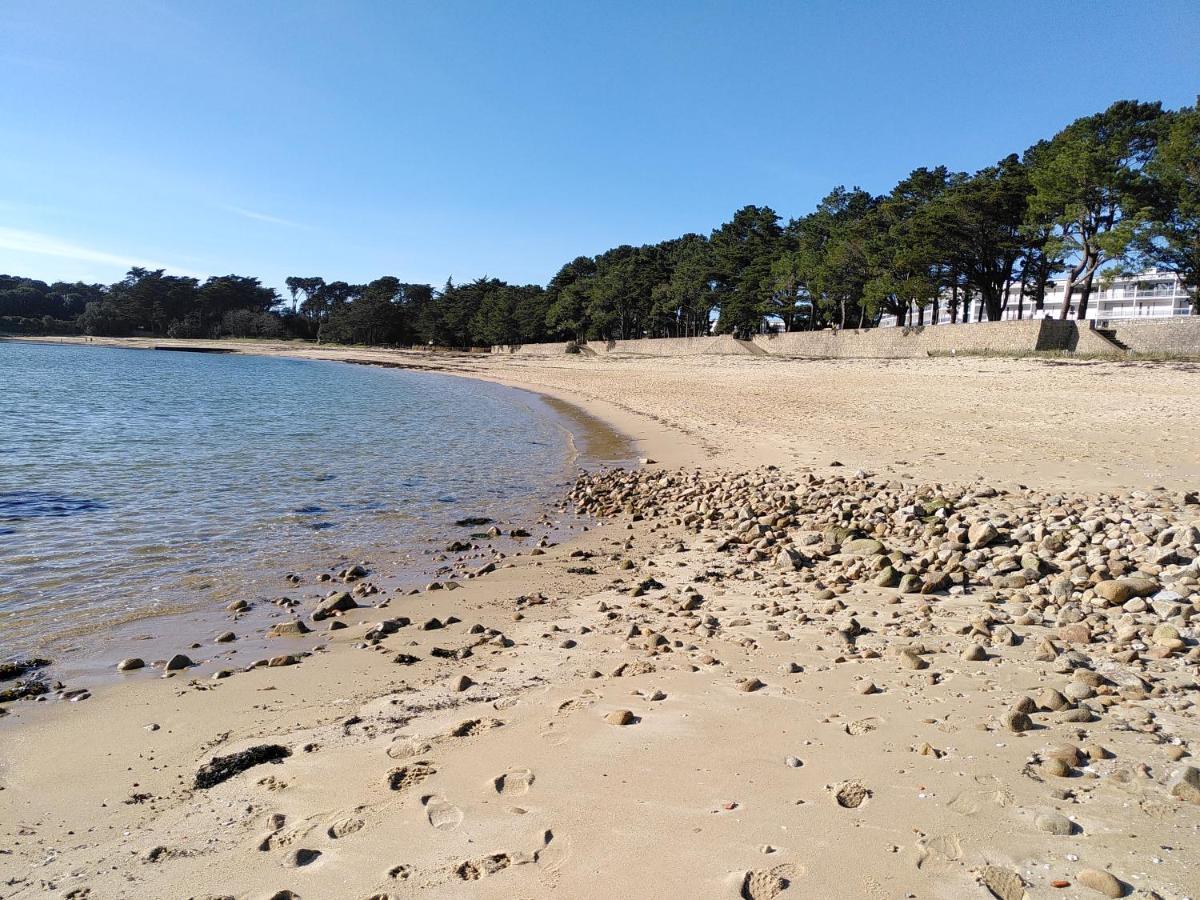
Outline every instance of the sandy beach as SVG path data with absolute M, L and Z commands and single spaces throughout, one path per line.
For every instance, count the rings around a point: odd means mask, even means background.
M 572 541 L 500 556 L 482 539 L 447 552 L 457 575 L 416 593 L 399 590 L 387 571 L 338 559 L 278 588 L 300 604 L 274 612 L 273 654 L 214 677 L 204 664 L 217 645 L 177 648 L 200 666 L 167 673 L 154 661 L 94 689 L 84 702 L 10 703 L 0 721 L 0 898 L 100 898 L 705 897 L 748 898 L 1199 897 L 1200 806 L 1197 616 L 1199 609 L 1200 365 L 993 358 L 812 361 L 733 357 L 546 359 L 211 342 L 232 350 L 429 369 L 531 389 L 578 411 L 580 441 L 630 438 L 645 462 L 636 473 L 594 474 L 563 500 L 596 520 Z M 536 543 L 552 523 L 519 523 Z

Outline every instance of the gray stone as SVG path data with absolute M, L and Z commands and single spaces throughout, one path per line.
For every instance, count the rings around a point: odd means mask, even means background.
M 1038 830 L 1044 833 L 1063 836 L 1072 834 L 1074 830 L 1074 824 L 1067 817 L 1055 812 L 1048 812 L 1040 815 L 1036 818 L 1035 823 Z

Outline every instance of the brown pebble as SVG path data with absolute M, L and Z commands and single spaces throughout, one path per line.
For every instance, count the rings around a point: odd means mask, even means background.
M 606 714 L 604 718 L 606 722 L 613 725 L 622 726 L 633 724 L 636 720 L 636 718 L 631 710 L 625 709 L 619 709 Z
M 1079 871 L 1076 877 L 1077 883 L 1115 900 L 1123 896 L 1125 892 L 1125 885 L 1118 879 L 1110 873 L 1094 869 L 1086 869 Z

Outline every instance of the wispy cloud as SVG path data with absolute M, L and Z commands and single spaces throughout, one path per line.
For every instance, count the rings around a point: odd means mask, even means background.
M 294 228 L 308 228 L 309 226 L 287 219 L 231 205 L 224 205 L 219 208 L 226 211 L 252 220 Z
M 166 269 L 179 274 L 192 275 L 198 274 L 172 265 L 116 254 L 77 244 L 47 234 L 19 229 L 0 227 L 0 249 L 26 253 L 115 266 L 123 268 L 140 267 L 151 269 Z

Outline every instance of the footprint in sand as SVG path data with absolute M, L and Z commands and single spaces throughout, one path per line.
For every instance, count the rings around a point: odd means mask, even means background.
M 483 857 L 452 864 L 450 874 L 464 881 L 476 881 L 515 866 L 530 864 L 536 864 L 542 878 L 553 878 L 570 854 L 570 841 L 556 840 L 552 830 L 546 830 L 540 837 L 540 847 L 532 852 L 519 851 L 494 853 Z
M 862 719 L 848 723 L 845 727 L 845 732 L 852 736 L 857 736 L 869 733 L 877 729 L 881 723 L 880 719 L 873 717 Z
M 515 864 L 533 861 L 522 859 L 516 859 L 508 853 L 497 853 L 479 859 L 461 862 L 453 867 L 453 873 L 463 881 L 474 881 L 497 873 Z
M 547 723 L 544 730 L 539 732 L 539 736 L 552 746 L 560 746 L 566 743 L 569 739 L 567 734 L 561 723 L 553 721 Z
M 357 815 L 353 814 L 339 819 L 331 824 L 327 830 L 327 835 L 332 839 L 338 839 L 344 836 L 357 832 L 363 828 L 366 824 L 364 819 Z M 360 807 L 354 812 L 357 813 L 366 807 Z
M 519 796 L 527 793 L 535 780 L 534 774 L 528 769 L 514 769 L 495 778 L 492 782 L 497 793 L 504 796 Z
M 957 834 L 950 833 L 942 835 L 922 838 L 917 843 L 917 854 L 916 868 L 921 869 L 928 868 L 938 870 L 962 859 L 963 851 L 961 840 Z
M 388 773 L 387 783 L 390 789 L 396 791 L 402 791 L 415 786 L 434 774 L 438 771 L 426 761 L 417 761 L 412 764 L 395 769 Z
M 452 831 L 460 825 L 464 817 L 462 810 L 439 795 L 432 795 L 424 799 L 428 821 L 433 828 L 440 831 Z
M 432 748 L 428 741 L 409 736 L 401 736 L 395 738 L 388 747 L 386 751 L 388 757 L 399 760 L 421 755 L 427 753 Z
M 746 872 L 741 884 L 740 893 L 741 900 L 772 900 L 788 888 L 794 880 L 802 874 L 800 867 L 790 864 L 780 864 L 768 870 L 758 870 Z
M 576 711 L 587 708 L 597 703 L 598 697 L 590 691 L 586 691 L 582 696 L 567 699 L 558 705 L 556 716 L 561 717 L 567 716 Z
M 960 792 L 948 801 L 946 806 L 957 813 L 968 817 L 976 815 L 989 806 L 1004 808 L 1012 805 L 1014 797 L 1011 791 L 995 776 L 977 776 L 974 781 L 983 786 L 985 790 L 968 790 Z
M 554 876 L 567 861 L 571 854 L 571 844 L 570 839 L 556 838 L 552 830 L 547 829 L 542 836 L 542 848 L 536 851 L 533 855 L 534 860 L 545 875 Z
M 452 728 L 446 736 L 452 738 L 468 738 L 477 736 L 495 728 L 500 727 L 504 724 L 501 720 L 493 718 L 467 719 Z
M 871 795 L 871 791 L 859 781 L 846 781 L 832 785 L 829 789 L 838 805 L 847 809 L 855 809 L 861 806 Z

